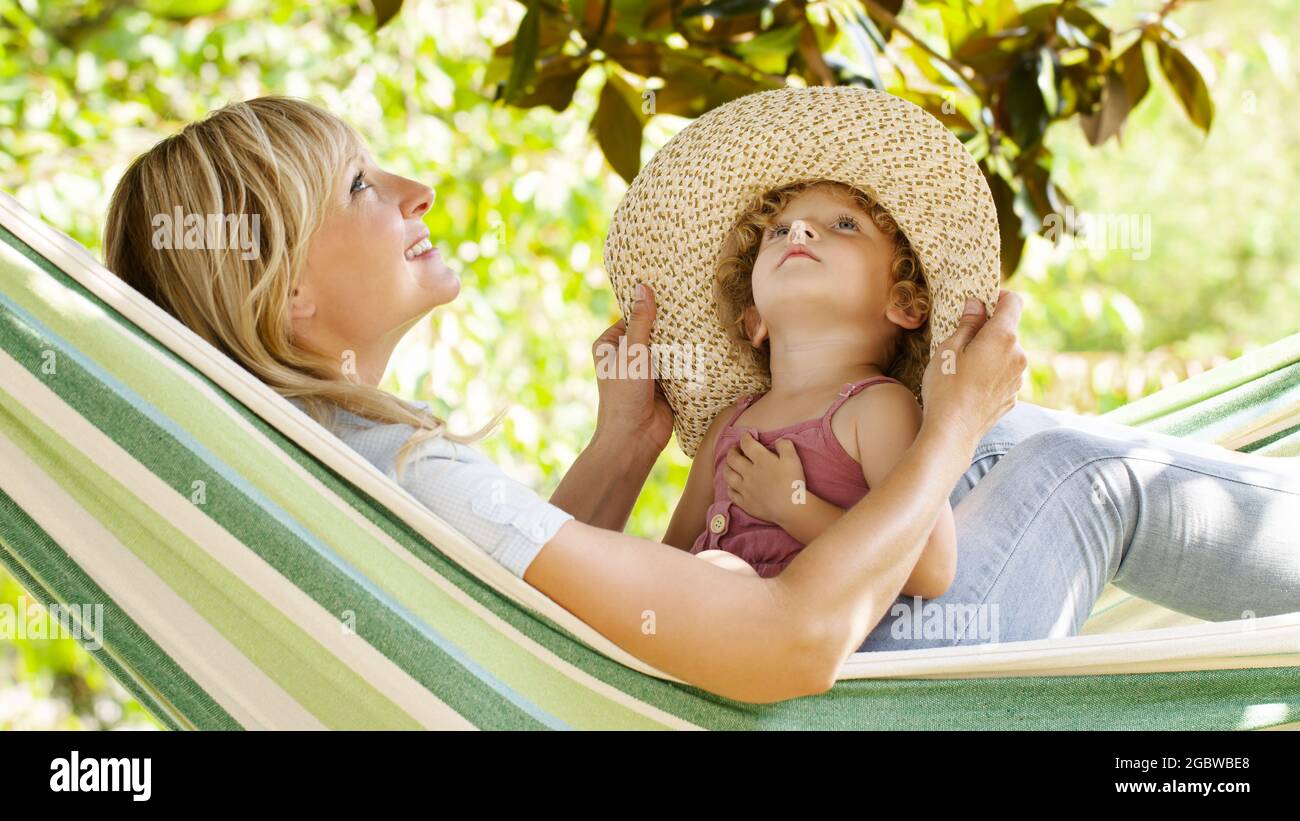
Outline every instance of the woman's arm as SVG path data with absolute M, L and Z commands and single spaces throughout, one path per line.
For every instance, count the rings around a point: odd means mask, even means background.
M 661 449 L 633 435 L 603 434 L 598 432 L 570 468 L 550 498 L 550 503 L 568 512 L 580 521 L 593 526 L 621 532 L 625 528 L 630 514 Z
M 850 400 L 844 409 L 850 413 L 847 421 L 852 423 L 865 481 L 873 489 L 890 474 L 920 430 L 923 420 L 923 412 L 911 391 L 899 383 L 886 383 L 877 385 Z M 946 499 L 932 525 L 932 530 L 919 558 L 901 592 L 905 595 L 932 598 L 942 595 L 952 584 L 956 571 L 956 536 L 951 507 Z
M 619 320 L 598 337 L 592 347 L 599 393 L 596 433 L 554 491 L 550 502 L 586 524 L 622 532 L 652 467 L 671 436 L 673 419 L 668 403 L 653 379 L 623 378 L 608 375 L 630 373 L 609 360 L 624 351 L 634 357 L 638 345 L 647 345 L 656 310 L 653 290 L 646 286 L 634 304 L 629 322 Z M 618 343 L 626 335 L 626 348 Z
M 946 502 L 941 510 L 916 566 L 900 592 L 904 595 L 934 598 L 943 594 L 950 587 L 955 576 L 956 560 L 956 536 L 951 507 Z M 844 509 L 812 493 L 806 493 L 806 500 L 799 504 L 789 505 L 784 515 L 772 520 L 796 539 L 806 546 L 846 513 Z
M 976 442 L 960 436 L 957 428 L 923 430 L 889 478 L 804 549 L 779 577 L 763 579 L 730 572 L 664 545 L 572 522 L 565 523 L 531 562 L 523 578 L 631 654 L 680 679 L 720 695 L 744 701 L 769 702 L 826 691 L 843 661 L 879 620 L 905 583 L 948 492 L 968 465 Z
M 718 694 L 745 701 L 768 702 L 829 690 L 843 661 L 881 619 L 911 573 L 951 489 L 966 469 L 978 439 L 1016 402 L 1026 360 L 1014 334 L 1020 311 L 1019 296 L 1003 291 L 996 312 L 979 334 L 983 312 L 963 318 L 956 332 L 940 346 L 927 369 L 923 389 L 926 412 L 919 434 L 886 478 L 810 544 L 775 578 L 765 579 L 729 572 L 664 545 L 568 521 L 547 541 L 525 571 L 524 579 L 627 651 L 675 677 Z

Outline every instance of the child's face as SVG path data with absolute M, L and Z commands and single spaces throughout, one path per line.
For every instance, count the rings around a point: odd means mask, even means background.
M 812 327 L 832 332 L 837 324 L 851 324 L 862 330 L 879 321 L 882 332 L 897 331 L 888 324 L 901 324 L 889 315 L 889 293 L 893 284 L 890 269 L 894 254 L 894 240 L 883 234 L 849 194 L 830 187 L 820 186 L 801 191 L 772 221 L 761 241 L 751 280 L 755 305 L 749 309 L 746 322 L 755 345 L 761 344 L 762 338 L 785 328 Z M 807 227 L 803 243 L 797 243 L 790 229 L 795 220 L 803 220 Z

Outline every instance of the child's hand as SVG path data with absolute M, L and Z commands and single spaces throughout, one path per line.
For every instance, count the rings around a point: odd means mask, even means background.
M 776 443 L 777 453 L 773 453 L 746 432 L 742 436 L 739 444 L 727 454 L 725 472 L 731 501 L 751 515 L 783 526 L 797 504 L 802 503 L 806 497 L 805 474 L 793 443 L 788 439 L 779 439 Z

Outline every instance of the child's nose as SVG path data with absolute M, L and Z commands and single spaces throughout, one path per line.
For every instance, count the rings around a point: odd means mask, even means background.
M 805 244 L 810 241 L 814 241 L 820 239 L 819 235 L 813 227 L 805 221 L 800 219 L 792 222 L 789 234 L 789 243 L 798 245 Z

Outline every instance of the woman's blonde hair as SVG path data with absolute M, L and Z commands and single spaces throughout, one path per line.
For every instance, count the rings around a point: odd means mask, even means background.
M 463 444 L 481 439 L 499 422 L 504 410 L 482 429 L 466 437 L 449 432 L 443 420 L 376 387 L 342 378 L 336 358 L 310 351 L 293 340 L 289 311 L 291 298 L 306 261 L 309 241 L 325 217 L 337 173 L 363 144 L 359 135 L 339 118 L 306 101 L 270 96 L 229 104 L 163 140 L 131 163 L 112 195 L 103 239 L 106 267 L 286 398 L 297 398 L 311 417 L 328 428 L 338 407 L 378 422 L 408 424 L 417 430 L 399 450 L 396 461 L 399 474 L 416 444 L 441 436 Z M 256 218 L 259 247 L 252 253 L 226 245 L 194 251 L 177 242 L 154 243 L 156 215 L 171 215 L 177 210 L 209 219 Z
M 765 373 L 770 373 L 769 345 L 766 340 L 758 349 L 753 346 L 744 326 L 744 310 L 753 305 L 752 274 L 762 238 L 775 219 L 796 196 L 814 187 L 830 187 L 848 196 L 894 244 L 894 255 L 891 264 L 891 302 L 903 310 L 925 316 L 925 321 L 917 329 L 905 329 L 895 339 L 886 374 L 905 384 L 919 400 L 922 378 L 929 351 L 931 298 L 922 267 L 906 237 L 886 208 L 866 193 L 843 183 L 826 180 L 809 180 L 774 189 L 758 196 L 743 213 L 726 239 L 716 270 L 714 284 L 718 315 L 733 340 L 735 349 Z

